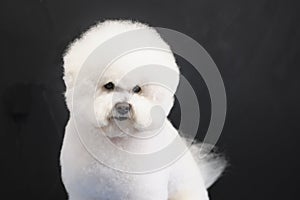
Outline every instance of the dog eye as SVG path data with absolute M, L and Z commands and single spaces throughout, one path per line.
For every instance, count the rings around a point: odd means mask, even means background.
M 107 82 L 109 83 L 106 83 L 103 87 L 108 90 L 113 90 L 115 86 L 112 82 Z
M 140 86 L 136 86 L 131 90 L 135 93 L 137 93 L 141 92 L 141 87 Z

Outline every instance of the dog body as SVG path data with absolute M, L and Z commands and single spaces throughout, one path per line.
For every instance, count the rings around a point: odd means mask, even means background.
M 82 144 L 71 121 L 70 121 L 66 129 L 66 133 L 61 156 L 62 173 L 65 186 L 71 200 L 96 199 L 106 200 L 107 199 L 137 200 L 189 199 L 208 199 L 206 188 L 197 166 L 190 153 L 187 153 L 173 164 L 155 172 L 140 174 L 132 174 L 118 171 L 107 166 L 97 160 L 91 155 L 88 152 Z M 130 150 L 138 151 L 140 149 L 145 150 L 143 147 L 147 146 L 149 150 L 152 147 L 157 148 L 157 142 L 158 138 L 148 141 L 142 145 L 138 145 L 133 141 L 119 141 L 125 143 Z M 178 132 L 169 124 L 165 131 L 176 133 Z
M 109 200 L 164 200 L 168 199 L 205 200 L 209 199 L 207 189 L 218 177 L 224 169 L 224 163 L 216 160 L 212 162 L 202 159 L 198 159 L 200 151 L 198 146 L 194 145 L 187 151 L 180 151 L 188 148 L 186 140 L 180 137 L 177 131 L 167 119 L 169 112 L 173 105 L 173 96 L 179 81 L 179 70 L 169 46 L 163 41 L 154 29 L 140 23 L 128 21 L 106 21 L 93 27 L 71 45 L 64 58 L 64 78 L 66 85 L 66 100 L 70 113 L 70 119 L 66 127 L 63 145 L 61 153 L 62 179 L 71 200 L 90 200 L 94 199 Z M 140 38 L 156 43 L 169 51 L 164 51 L 149 49 L 130 52 L 109 63 L 109 67 L 104 67 L 99 63 L 106 58 L 105 51 L 99 54 L 95 49 L 119 34 L 141 29 L 145 29 Z M 160 154 L 149 161 L 143 160 L 143 156 L 153 154 L 167 149 L 170 144 L 176 144 L 170 154 Z M 103 68 L 101 73 L 95 73 L 99 68 Z M 114 148 L 107 148 L 107 144 L 111 144 Z M 174 157 L 170 162 L 166 162 L 170 157 Z M 127 42 L 135 40 L 135 38 L 131 38 Z

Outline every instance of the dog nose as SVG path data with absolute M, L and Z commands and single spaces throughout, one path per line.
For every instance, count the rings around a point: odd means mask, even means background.
M 115 107 L 116 111 L 120 114 L 123 115 L 127 114 L 130 110 L 131 109 L 131 105 L 129 103 L 125 102 L 120 102 L 116 104 Z

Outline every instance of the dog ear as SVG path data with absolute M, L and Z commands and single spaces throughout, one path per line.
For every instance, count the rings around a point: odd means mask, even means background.
M 65 67 L 65 71 L 64 74 L 63 79 L 67 88 L 68 89 L 72 89 L 74 85 L 74 81 L 76 77 L 75 73 L 76 75 L 75 71 L 69 70 L 68 71 Z
M 74 42 L 70 44 L 65 53 L 63 56 L 63 64 L 64 74 L 63 79 L 65 83 L 67 90 L 70 90 L 74 88 L 76 78 L 80 69 L 80 67 L 77 67 L 81 65 L 81 60 L 79 56 L 80 54 L 81 53 L 77 51 L 79 50 L 74 49 L 73 47 L 76 42 Z

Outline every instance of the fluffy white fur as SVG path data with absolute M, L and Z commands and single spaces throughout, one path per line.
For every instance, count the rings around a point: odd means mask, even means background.
M 146 25 L 137 22 L 116 20 L 100 23 L 90 29 L 79 38 L 71 44 L 64 57 L 64 78 L 67 89 L 65 94 L 67 105 L 70 111 L 70 119 L 67 125 L 61 155 L 62 179 L 71 200 L 90 200 L 94 199 L 109 200 L 164 200 L 168 199 L 205 200 L 209 199 L 207 189 L 220 175 L 225 166 L 223 161 L 210 155 L 202 159 L 199 145 L 194 145 L 178 160 L 173 164 L 158 171 L 144 174 L 135 174 L 117 171 L 102 164 L 89 154 L 79 138 L 75 125 L 80 126 L 84 133 L 91 133 L 91 148 L 106 155 L 113 159 L 115 155 L 112 150 L 104 149 L 99 142 L 98 136 L 102 135 L 110 139 L 113 144 L 126 151 L 137 153 L 150 153 L 162 149 L 178 136 L 178 132 L 166 118 L 173 104 L 174 91 L 159 84 L 148 84 L 158 75 L 136 70 L 140 66 L 154 64 L 165 66 L 174 71 L 170 78 L 170 87 L 175 89 L 179 81 L 179 70 L 169 47 L 154 29 Z M 106 70 L 104 75 L 98 80 L 87 75 L 81 79 L 77 79 L 82 65 L 88 57 L 100 44 L 121 33 L 139 29 L 148 29 L 147 39 L 159 40 L 170 52 L 150 50 L 144 50 L 133 52 L 117 60 Z M 131 105 L 130 118 L 120 121 L 114 119 L 115 104 L 119 102 L 126 102 Z M 133 136 L 147 135 L 156 132 L 160 129 L 159 134 L 144 140 L 137 139 Z M 109 91 L 102 87 L 108 82 L 112 82 L 116 85 L 114 90 Z M 95 97 L 91 100 L 85 95 L 85 91 L 95 91 Z M 80 122 L 74 120 L 75 115 L 74 108 L 83 112 L 82 116 L 77 116 Z M 151 113 L 151 109 L 157 105 L 162 110 L 156 115 Z M 139 93 L 133 93 L 132 88 L 139 84 L 143 90 Z M 95 113 L 90 113 L 89 109 L 84 108 L 92 102 Z M 73 96 L 74 90 L 79 91 L 80 96 Z M 75 104 L 72 98 L 77 98 L 76 101 L 80 104 Z M 185 139 L 182 139 L 181 145 L 185 145 Z M 133 71 L 137 72 L 126 77 Z M 76 80 L 80 84 L 75 84 Z M 91 119 L 95 116 L 96 120 Z

